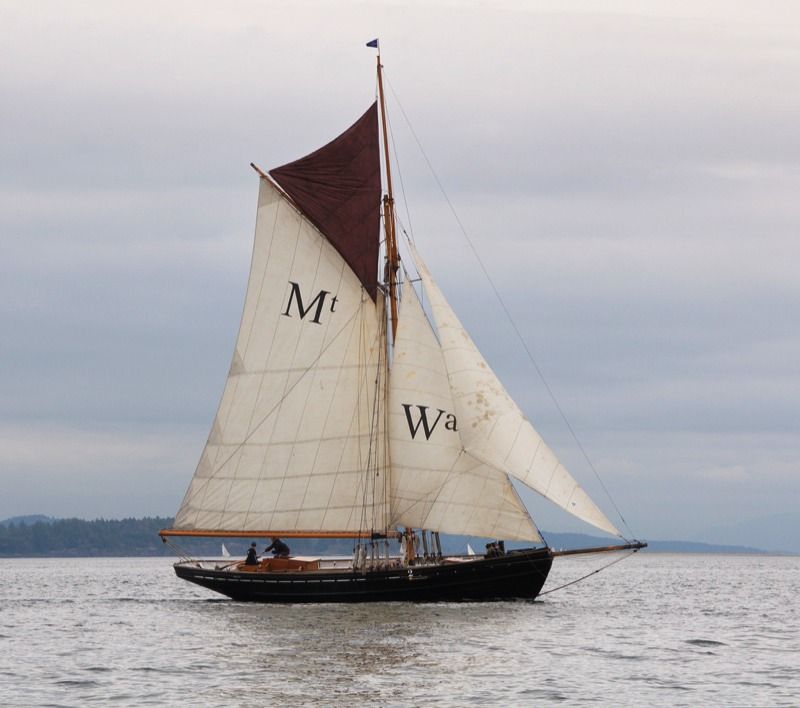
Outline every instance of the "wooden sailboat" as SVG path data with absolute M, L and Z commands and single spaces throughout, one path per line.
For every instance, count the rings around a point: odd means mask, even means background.
M 210 537 L 352 538 L 355 548 L 352 558 L 292 557 L 263 560 L 257 565 L 187 559 L 174 565 L 177 576 L 240 600 L 272 602 L 536 598 L 548 575 L 555 553 L 547 547 L 509 478 L 513 477 L 577 517 L 613 535 L 623 536 L 575 481 L 517 407 L 467 334 L 412 244 L 409 248 L 434 319 L 431 325 L 412 285 L 401 283 L 380 60 L 378 55 L 379 99 L 344 133 L 308 156 L 259 175 L 258 206 L 253 253 L 243 314 L 225 389 L 206 445 L 172 528 L 161 531 L 162 537 Z M 484 555 L 444 556 L 439 541 L 439 532 L 500 539 Z M 532 548 L 505 552 L 505 540 L 531 542 Z M 386 193 L 382 190 L 380 131 L 382 135 Z M 607 550 L 642 547 L 640 543 L 624 543 Z M 381 218 L 386 250 L 381 258 Z

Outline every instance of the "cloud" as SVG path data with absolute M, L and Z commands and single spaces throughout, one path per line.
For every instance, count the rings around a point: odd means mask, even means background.
M 751 476 L 743 465 L 738 464 L 727 466 L 717 466 L 704 469 L 700 472 L 701 476 L 713 481 L 717 481 L 725 483 L 734 483 L 745 482 L 749 480 Z
M 189 479 L 195 463 L 192 452 L 197 453 L 202 434 L 199 429 L 182 426 L 154 429 L 141 426 L 67 426 L 36 423 L 31 425 L 17 424 L 0 426 L 0 467 L 6 492 L 0 505 L 0 518 L 30 513 L 42 513 L 58 517 L 113 518 L 134 515 L 172 515 L 174 500 L 182 495 L 183 485 L 181 478 Z
M 0 70 L 0 232 L 4 257 L 0 261 L 0 456 L 9 514 L 25 511 L 87 516 L 167 513 L 177 507 L 217 405 L 240 315 L 253 228 L 256 183 L 249 161 L 269 168 L 305 154 L 339 133 L 374 97 L 374 57 L 362 44 L 380 33 L 389 82 L 552 389 L 622 509 L 630 509 L 640 533 L 682 536 L 704 514 L 720 524 L 756 505 L 779 512 L 797 495 L 793 427 L 800 396 L 800 287 L 795 265 L 800 259 L 800 143 L 797 139 L 800 15 L 793 3 L 773 3 L 769 11 L 714 2 L 586 4 L 506 3 L 295 3 L 278 7 L 250 1 L 224 8 L 211 2 L 117 5 L 4 2 L 0 15 L 6 33 Z M 389 112 L 397 148 L 398 205 L 408 201 L 417 244 L 458 313 L 515 398 L 580 479 L 602 495 L 504 317 L 410 133 L 393 92 Z

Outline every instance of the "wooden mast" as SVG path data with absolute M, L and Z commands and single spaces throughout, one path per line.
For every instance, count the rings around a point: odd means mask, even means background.
M 387 192 L 383 197 L 384 211 L 384 220 L 386 236 L 387 254 L 386 274 L 389 286 L 390 306 L 393 342 L 396 334 L 398 313 L 397 300 L 397 275 L 399 267 L 399 260 L 395 229 L 394 206 L 389 151 L 385 102 L 382 77 L 382 66 L 380 58 L 380 50 L 378 45 L 377 64 L 377 73 L 383 137 L 385 170 L 387 182 Z
M 375 39 L 375 46 L 377 53 L 377 73 L 379 96 L 380 103 L 387 191 L 383 198 L 384 212 L 384 221 L 386 237 L 386 262 L 385 281 L 388 281 L 391 322 L 392 341 L 394 345 L 398 323 L 398 311 L 397 276 L 399 269 L 399 258 L 396 239 L 392 179 L 390 165 L 387 122 L 382 75 L 382 67 L 380 55 L 379 40 Z M 406 556 L 407 560 L 414 557 L 413 533 L 412 529 L 405 529 L 401 537 L 401 543 L 406 542 Z M 387 338 L 387 358 L 388 356 L 388 336 Z M 390 530 L 386 528 L 387 538 Z

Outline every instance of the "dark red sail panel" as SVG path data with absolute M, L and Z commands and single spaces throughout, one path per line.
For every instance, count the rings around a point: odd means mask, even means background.
M 357 275 L 372 298 L 376 298 L 378 262 L 381 188 L 377 101 L 347 130 L 328 144 L 301 159 L 273 169 L 269 173 L 305 215 L 330 241 Z

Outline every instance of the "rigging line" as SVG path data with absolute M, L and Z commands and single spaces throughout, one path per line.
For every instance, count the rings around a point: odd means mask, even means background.
M 315 365 L 351 323 L 359 313 L 361 308 L 359 306 L 354 312 L 352 316 L 344 323 L 342 327 L 321 350 L 317 356 L 275 404 L 261 419 L 245 437 L 242 442 L 237 444 L 231 453 L 216 469 L 214 473 L 215 474 L 225 467 L 257 431 L 264 422 L 276 411 L 308 373 L 313 370 Z
M 316 283 L 319 276 L 320 265 L 325 247 L 324 239 L 320 239 L 320 243 L 314 275 L 314 282 Z M 300 235 L 303 225 L 301 220 L 298 225 L 298 236 L 292 258 L 292 264 L 294 264 L 300 242 Z M 343 262 L 340 269 L 337 290 L 341 287 L 345 276 L 347 265 Z M 268 369 L 265 369 L 261 377 L 258 388 L 258 392 L 255 401 L 259 400 Z M 253 505 L 257 499 L 254 493 L 250 498 L 246 515 L 245 520 L 247 519 L 253 510 Z M 302 510 L 311 481 L 311 476 L 309 473 L 307 480 L 300 507 Z M 276 337 L 273 338 L 269 346 L 269 352 L 265 361 L 265 368 L 271 356 L 275 343 Z M 302 337 L 301 335 L 295 344 L 292 362 L 295 361 Z M 229 500 L 234 486 L 230 484 L 223 509 L 227 509 Z M 285 473 L 275 498 L 278 499 L 282 495 L 285 482 Z M 309 400 L 311 396 L 311 388 L 310 386 L 303 407 L 304 412 L 307 409 Z M 326 337 L 331 328 L 331 321 L 329 320 L 325 325 L 324 333 L 323 337 Z M 257 403 L 255 403 L 248 423 L 248 427 L 252 422 L 253 416 L 255 415 Z M 297 436 L 292 443 L 292 454 L 293 456 L 298 443 Z M 319 454 L 319 448 L 318 446 L 312 465 L 313 470 Z M 330 404 L 326 415 L 323 430 L 327 424 L 328 416 L 330 412 Z M 269 443 L 271 446 L 274 435 L 274 427 L 270 434 Z M 266 278 L 266 270 L 262 278 L 262 284 L 259 296 L 263 290 L 263 283 Z M 291 369 L 287 369 L 287 384 L 291 373 Z M 296 521 L 300 518 L 301 510 L 297 511 Z M 339 367 L 339 375 L 341 375 L 341 367 Z
M 376 388 L 371 410 L 367 402 L 367 411 L 369 415 L 367 441 L 368 443 L 366 461 L 362 458 L 362 442 L 360 438 L 358 451 L 360 467 L 364 469 L 361 481 L 361 500 L 359 522 L 359 531 L 365 531 L 369 525 L 370 530 L 374 532 L 375 498 L 375 487 L 371 472 L 373 464 L 373 453 L 377 390 Z M 359 430 L 362 430 L 362 401 L 368 401 L 364 392 L 369 392 L 370 362 L 368 354 L 371 349 L 367 344 L 366 318 L 362 317 L 359 335 L 359 360 L 365 362 L 362 368 L 363 374 L 359 376 L 358 387 L 358 406 L 357 415 L 359 419 Z M 374 382 L 377 388 L 380 375 L 381 355 L 379 350 Z M 382 318 L 378 318 L 378 329 L 375 340 L 380 342 L 382 327 Z M 372 514 L 368 520 L 368 501 L 371 494 L 372 500 Z M 377 460 L 374 467 L 377 469 Z
M 375 412 L 374 408 L 370 412 L 368 424 L 368 440 L 366 460 L 364 467 L 360 529 L 364 531 L 369 523 L 367 508 L 369 498 L 371 493 L 374 500 L 374 491 L 371 487 L 372 478 L 371 473 L 373 446 L 373 439 Z M 359 390 L 359 419 L 361 416 L 361 405 L 360 405 L 368 374 L 365 368 L 363 377 L 360 377 Z M 362 346 L 363 340 L 363 328 L 362 326 L 359 357 L 366 357 L 365 347 Z M 376 377 L 379 377 L 379 369 L 376 369 Z M 361 457 L 361 448 L 359 448 L 359 457 Z
M 373 447 L 378 414 L 378 406 L 379 386 L 381 371 L 381 351 L 382 347 L 378 347 L 378 359 L 375 377 L 375 390 L 372 409 L 369 422 L 368 445 L 362 493 L 361 516 L 359 523 L 359 531 L 365 531 L 368 522 L 367 517 L 367 508 L 370 491 L 372 495 L 372 512 L 370 520 L 370 530 L 375 531 L 375 491 L 376 487 L 372 473 L 373 457 Z M 364 373 L 366 378 L 368 369 L 367 360 L 364 319 L 362 317 L 362 326 L 360 334 L 359 357 L 365 357 Z M 359 401 L 358 409 L 360 418 L 361 409 L 362 385 L 360 380 L 358 397 Z M 378 338 L 379 342 L 382 329 L 381 318 L 378 329 Z M 375 470 L 379 470 L 379 465 L 376 452 L 375 459 Z M 362 453 L 359 446 L 359 458 Z
M 398 106 L 421 153 L 461 232 L 477 261 L 504 313 L 556 408 L 576 444 L 628 532 L 633 535 L 632 531 L 584 448 L 534 357 L 532 352 L 512 316 L 505 302 L 482 260 L 473 242 L 467 232 L 440 180 L 395 92 L 387 76 L 387 83 Z
M 382 411 L 380 406 L 381 394 L 381 383 L 384 365 L 389 366 L 384 361 L 388 354 L 385 346 L 379 346 L 375 378 L 375 388 L 372 411 L 370 415 L 367 460 L 362 497 L 361 517 L 359 522 L 361 531 L 366 530 L 367 516 L 367 502 L 370 484 L 372 493 L 372 509 L 370 530 L 374 531 L 376 527 L 376 514 L 380 514 L 382 518 L 380 528 L 386 527 L 386 506 L 387 502 L 386 481 L 388 473 L 388 449 L 384 459 L 382 484 L 383 488 L 383 498 L 379 504 L 380 510 L 376 510 L 376 497 L 379 485 L 374 481 L 380 476 L 381 468 L 380 451 L 377 439 L 381 431 L 380 422 Z M 382 313 L 378 320 L 377 342 L 383 342 L 388 335 L 387 330 L 387 303 L 384 296 L 383 302 Z M 381 209 L 381 218 L 384 224 L 384 234 L 386 230 L 385 215 Z M 371 474 L 374 465 L 375 475 Z
M 424 510 L 426 502 L 428 508 L 423 512 L 424 520 L 421 526 L 427 529 L 431 513 L 438 502 L 445 488 L 449 483 L 455 469 L 462 456 L 466 451 L 463 446 L 453 461 L 443 480 L 436 491 L 432 500 L 428 494 L 426 499 L 420 500 L 423 504 Z M 452 490 L 449 490 L 451 495 L 452 501 Z M 449 504 L 445 500 L 444 504 Z
M 382 525 L 388 534 L 392 508 L 391 485 L 392 465 L 391 458 L 390 437 L 389 433 L 390 429 L 389 407 L 388 403 L 390 390 L 389 381 L 388 329 L 388 321 L 384 315 L 382 319 L 381 328 L 384 344 L 383 349 L 384 365 L 382 385 L 382 398 L 383 404 L 381 419 L 383 426 L 383 432 L 381 436 L 383 457 L 383 478 L 382 482 L 383 492 L 382 501 L 383 499 Z
M 363 430 L 362 411 L 361 405 L 364 382 L 366 371 L 364 371 L 364 376 L 358 375 L 356 387 L 356 423 L 359 434 Z M 364 530 L 365 520 L 365 509 L 367 494 L 367 480 L 366 476 L 361 485 L 361 502 L 359 518 L 359 531 Z M 359 322 L 359 330 L 357 335 L 358 345 L 358 362 L 360 371 L 364 360 L 364 349 L 362 345 L 364 322 L 363 316 Z M 364 468 L 363 451 L 361 436 L 359 436 L 357 451 L 357 462 L 359 470 Z M 366 465 L 369 466 L 369 450 Z
M 538 597 L 560 590 L 583 581 L 584 580 L 628 558 L 637 552 L 637 549 L 616 559 L 605 565 L 590 572 L 585 575 L 566 583 L 546 591 L 539 593 Z
M 316 449 L 311 467 L 311 471 L 306 475 L 306 482 L 302 499 L 297 510 L 297 515 L 296 520 L 299 520 L 302 510 L 307 510 L 306 504 L 306 500 L 308 493 L 320 455 L 320 450 L 323 448 L 321 440 Z M 323 439 L 328 426 L 329 422 L 333 413 L 335 393 L 329 401 L 325 414 L 324 421 L 321 428 Z M 334 384 L 334 390 L 338 389 L 344 372 L 349 372 L 350 367 L 339 366 L 339 367 L 330 366 L 329 369 L 337 369 L 336 380 Z M 312 396 L 313 381 L 312 381 L 303 406 L 304 416 L 309 407 Z M 360 313 L 359 321 L 363 324 L 364 319 L 363 314 L 363 308 L 365 300 L 365 293 L 363 289 L 361 291 L 361 301 L 358 312 Z M 343 262 L 338 288 L 342 287 L 344 273 L 347 266 Z M 346 434 L 342 437 L 344 441 L 343 448 L 347 445 L 347 441 L 351 436 L 351 428 L 348 428 Z M 327 501 L 323 517 L 327 514 L 330 509 L 332 494 L 330 494 Z M 340 457 L 334 473 L 337 478 L 341 472 L 341 457 Z M 351 330 L 350 337 L 345 344 L 345 351 L 349 349 L 353 335 Z M 359 425 L 355 437 L 356 441 L 360 446 L 360 427 Z M 356 365 L 356 372 L 360 371 L 363 365 L 360 359 Z M 299 441 L 296 436 L 292 444 L 292 449 L 294 450 Z M 322 371 L 327 367 L 316 367 L 316 374 Z M 280 489 L 277 496 L 282 492 L 284 482 L 282 480 Z M 360 389 L 356 395 L 360 397 Z
M 384 412 L 385 404 L 382 408 L 381 403 L 385 401 L 383 394 L 384 378 L 386 374 L 384 369 L 386 352 L 384 346 L 379 346 L 373 405 L 373 417 L 371 422 L 370 439 L 371 452 L 374 456 L 374 473 L 371 478 L 373 487 L 372 508 L 372 530 L 378 529 L 385 529 L 386 505 L 385 483 L 386 465 L 381 464 L 382 433 L 386 433 L 386 428 L 381 429 L 381 420 Z M 381 318 L 379 322 L 378 342 L 382 342 L 385 335 L 386 318 Z M 376 498 L 382 485 L 384 485 L 384 493 L 376 503 Z M 383 463 L 387 462 L 389 458 L 384 458 Z M 376 523 L 380 516 L 380 524 Z M 384 479 L 379 479 L 383 473 Z
M 388 532 L 388 518 L 390 513 L 391 499 L 391 488 L 390 484 L 391 464 L 389 441 L 389 355 L 388 346 L 383 345 L 379 354 L 379 359 L 381 363 L 380 374 L 380 391 L 377 399 L 378 413 L 378 428 L 377 433 L 380 452 L 382 456 L 379 466 L 382 475 L 381 484 L 382 493 L 381 500 L 380 524 L 383 529 Z M 388 320 L 384 317 L 380 324 L 381 339 L 383 343 L 388 343 Z
M 408 283 L 418 300 L 424 316 L 432 331 L 438 344 L 441 345 L 439 333 L 433 321 L 425 309 L 424 304 L 425 288 L 423 278 L 417 273 L 417 278 L 412 278 L 410 272 L 406 267 L 404 262 L 401 262 L 402 271 L 406 277 L 406 282 Z M 412 284 L 418 282 L 420 283 L 419 292 Z M 403 232 L 410 244 L 414 241 L 408 238 L 408 234 Z M 413 256 L 411 260 L 413 263 Z M 416 269 L 416 263 L 414 265 Z
M 170 548 L 175 551 L 181 561 L 188 561 L 192 560 L 192 556 L 190 555 L 182 548 L 177 544 L 171 541 L 166 537 L 162 536 L 162 541 Z
M 274 212 L 271 232 L 273 236 L 283 203 L 279 202 Z M 258 294 L 256 301 L 260 301 L 262 296 L 266 279 L 266 270 L 261 274 L 258 289 Z M 297 246 L 302 228 L 302 221 L 297 224 L 297 238 L 291 257 L 293 266 L 297 253 Z M 255 316 L 248 329 L 246 342 L 243 351 L 246 352 L 256 324 Z M 270 235 L 265 262 L 269 264 L 275 239 Z M 222 508 L 227 509 L 233 487 L 232 483 L 228 488 Z M 253 240 L 252 253 L 251 260 L 255 257 L 258 242 L 257 233 Z M 262 373 L 255 399 L 258 400 L 264 383 L 264 378 Z M 240 324 L 240 329 L 244 327 L 245 317 L 246 298 L 245 297 Z M 201 504 L 204 505 L 209 491 L 208 484 L 203 490 Z M 269 344 L 265 361 L 269 360 L 274 342 L 274 338 Z M 251 497 L 245 516 L 245 520 L 251 512 L 254 499 Z M 234 380 L 234 399 L 238 391 L 240 383 L 240 379 Z M 255 413 L 255 405 L 248 419 L 248 426 L 252 425 L 252 420 Z M 231 416 L 232 405 L 231 405 L 225 418 L 225 425 Z M 237 342 L 234 348 L 234 356 L 238 356 L 238 336 Z M 248 280 L 246 293 L 250 292 L 250 279 L 248 276 Z M 263 185 L 259 179 L 259 194 L 260 196 Z M 324 245 L 320 243 L 320 255 Z M 319 258 L 318 256 L 317 267 L 317 273 L 319 268 Z M 257 213 L 256 221 L 258 225 L 258 213 Z M 227 460 L 222 464 L 227 464 Z M 236 475 L 236 469 L 233 474 Z M 216 417 L 214 423 L 216 425 Z M 220 401 L 220 408 L 222 404 Z
M 387 112 L 386 116 L 389 129 L 389 137 L 391 141 L 394 158 L 395 170 L 398 176 L 405 209 L 409 224 L 409 229 L 411 233 L 410 240 L 414 242 L 413 233 L 413 226 L 411 222 L 411 216 L 408 204 L 406 191 L 404 187 L 403 178 L 398 156 L 390 117 Z M 401 228 L 404 234 L 408 237 L 404 229 Z M 397 221 L 397 216 L 395 213 L 395 218 Z
M 359 523 L 359 530 L 364 532 L 367 528 L 367 507 L 370 493 L 372 497 L 371 507 L 372 511 L 369 522 L 370 531 L 376 530 L 376 514 L 381 512 L 376 510 L 376 498 L 378 486 L 375 480 L 380 475 L 381 465 L 379 449 L 377 439 L 380 432 L 380 416 L 381 380 L 385 354 L 383 346 L 379 346 L 378 350 L 374 382 L 375 386 L 369 420 L 368 446 L 362 491 L 361 513 Z M 367 377 L 370 369 L 368 355 L 369 348 L 366 341 L 366 327 L 365 320 L 362 316 L 362 324 L 359 342 L 359 359 L 364 356 L 364 377 L 359 377 L 358 414 L 360 418 L 363 387 L 368 387 Z M 383 316 L 378 318 L 377 342 L 381 342 L 385 334 L 386 320 Z M 359 460 L 361 460 L 361 450 L 359 446 Z

